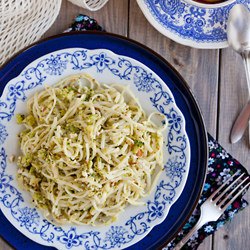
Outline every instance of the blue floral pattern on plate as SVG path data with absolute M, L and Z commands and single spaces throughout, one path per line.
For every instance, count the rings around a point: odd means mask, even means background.
M 228 15 L 230 10 L 235 3 L 241 3 L 249 8 L 249 0 L 237 0 L 233 3 L 229 1 L 227 5 L 215 5 L 216 7 L 212 7 L 202 4 L 193 3 L 183 0 L 137 0 L 138 3 L 145 15 L 155 28 L 168 37 L 180 43 L 194 47 L 201 48 L 220 48 L 228 46 L 226 32 Z
M 54 52 L 40 58 L 28 65 L 18 77 L 10 81 L 6 86 L 0 101 L 0 159 L 1 163 L 0 170 L 0 206 L 4 214 L 16 228 L 32 239 L 41 244 L 55 247 L 59 249 L 73 249 L 77 248 L 92 249 L 123 249 L 135 243 L 147 235 L 149 231 L 166 217 L 171 206 L 180 195 L 188 175 L 190 156 L 190 146 L 185 130 L 185 120 L 175 103 L 171 92 L 158 76 L 154 74 L 151 70 L 142 64 L 130 58 L 123 56 L 119 56 L 107 50 L 88 50 L 73 48 Z M 42 89 L 42 85 L 55 83 L 65 76 L 80 73 L 89 73 L 102 83 L 106 78 L 110 84 L 114 81 L 123 84 L 130 84 L 132 90 L 140 100 L 143 107 L 147 107 L 151 112 L 156 110 L 164 114 L 168 120 L 168 128 L 164 135 L 165 142 L 164 149 L 165 172 L 162 173 L 155 189 L 149 196 L 144 199 L 146 206 L 142 207 L 128 207 L 122 216 L 123 218 L 99 230 L 90 226 L 83 227 L 73 226 L 58 227 L 44 220 L 40 211 L 28 204 L 31 198 L 27 192 L 20 190 L 14 177 L 17 170 L 16 164 L 7 162 L 7 157 L 13 154 L 19 154 L 18 143 L 15 137 L 10 131 L 20 131 L 21 127 L 16 124 L 15 114 L 26 111 L 24 101 L 33 95 L 35 91 Z

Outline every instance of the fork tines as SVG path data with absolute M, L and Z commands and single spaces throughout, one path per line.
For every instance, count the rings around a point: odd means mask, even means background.
M 250 184 L 250 180 L 249 175 L 245 172 L 244 171 L 241 175 L 241 170 L 239 170 L 232 176 L 214 192 L 218 194 L 217 198 L 216 196 L 211 199 L 211 201 L 221 208 L 219 209 L 225 210 L 228 206 L 234 202 L 236 198 L 246 190 Z

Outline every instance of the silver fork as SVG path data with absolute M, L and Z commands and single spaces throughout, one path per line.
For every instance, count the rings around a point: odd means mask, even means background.
M 196 231 L 206 223 L 212 221 L 216 221 L 224 212 L 228 207 L 250 184 L 249 180 L 249 176 L 245 173 L 243 173 L 236 178 L 233 182 L 229 184 L 229 183 L 235 176 L 239 174 L 240 170 L 232 176 L 222 185 L 204 202 L 200 208 L 201 212 L 199 220 L 189 233 L 171 250 L 180 250 L 185 243 L 193 236 Z M 238 185 L 228 194 L 226 194 L 229 190 L 234 184 Z M 243 186 L 242 186 L 247 180 L 249 182 Z M 245 176 L 247 177 L 242 180 L 240 179 Z M 226 186 L 225 190 L 222 190 L 224 188 Z M 221 190 L 223 191 L 219 194 Z M 225 195 L 227 196 L 223 197 Z

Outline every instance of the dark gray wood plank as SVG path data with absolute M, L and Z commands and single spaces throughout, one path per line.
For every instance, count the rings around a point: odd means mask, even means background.
M 157 52 L 172 64 L 184 78 L 191 88 L 192 91 L 196 97 L 202 111 L 207 129 L 212 136 L 216 137 L 217 111 L 218 85 L 219 50 L 200 50 L 181 45 L 164 36 L 155 29 L 151 25 L 144 16 L 137 4 L 136 1 L 130 1 L 129 37 L 140 42 Z M 209 237 L 199 248 L 199 250 L 207 250 L 212 249 L 212 237 Z
M 218 141 L 232 155 L 250 172 L 249 160 L 250 161 L 249 133 L 248 128 L 241 140 L 235 144 L 230 143 L 229 137 L 233 123 L 239 114 L 249 97 L 243 62 L 240 56 L 230 49 L 232 48 L 222 49 L 221 65 L 220 90 L 219 126 Z M 245 249 L 249 249 L 250 242 L 249 231 L 250 212 L 249 207 L 247 207 L 228 223 L 218 231 L 215 235 L 214 249 L 217 250 L 228 249 L 232 250 Z M 249 190 L 244 197 L 249 201 L 250 199 L 250 194 Z
M 4 239 L 0 238 L 0 250 L 13 250 L 14 248 L 7 243 Z

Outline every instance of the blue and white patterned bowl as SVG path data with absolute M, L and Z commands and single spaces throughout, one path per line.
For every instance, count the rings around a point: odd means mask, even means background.
M 28 64 L 18 76 L 10 81 L 5 87 L 0 102 L 0 147 L 0 158 L 1 162 L 0 173 L 0 208 L 9 221 L 20 231 L 35 242 L 48 246 L 53 246 L 58 249 L 82 249 L 83 245 L 87 249 L 122 249 L 134 244 L 146 236 L 152 229 L 166 218 L 171 207 L 181 194 L 187 180 L 190 164 L 190 144 L 186 133 L 184 117 L 176 105 L 173 95 L 164 82 L 151 70 L 143 64 L 129 57 L 118 55 L 106 49 L 97 49 L 91 50 L 80 48 L 67 48 L 46 54 Z M 59 227 L 54 226 L 44 219 L 42 213 L 30 204 L 31 198 L 27 191 L 22 191 L 18 186 L 15 177 L 17 170 L 16 162 L 10 163 L 7 158 L 14 154 L 16 157 L 21 154 L 16 135 L 22 131 L 22 126 L 16 124 L 16 113 L 25 113 L 26 109 L 25 101 L 37 91 L 44 89 L 43 84 L 52 85 L 65 77 L 83 72 L 92 75 L 95 79 L 104 84 L 118 83 L 128 85 L 138 98 L 147 114 L 157 110 L 166 115 L 169 122 L 168 128 L 164 132 L 164 160 L 165 170 L 161 175 L 156 187 L 150 195 L 143 199 L 147 205 L 142 207 L 128 206 L 117 222 L 102 228 L 96 228 L 89 226 L 78 226 L 74 225 Z
M 230 9 L 237 3 L 244 4 L 248 9 L 250 6 L 250 0 L 230 0 L 217 4 L 203 4 L 190 0 L 137 0 L 139 6 L 147 19 L 160 33 L 181 44 L 197 48 L 214 49 L 228 47 L 226 30 L 228 17 Z

